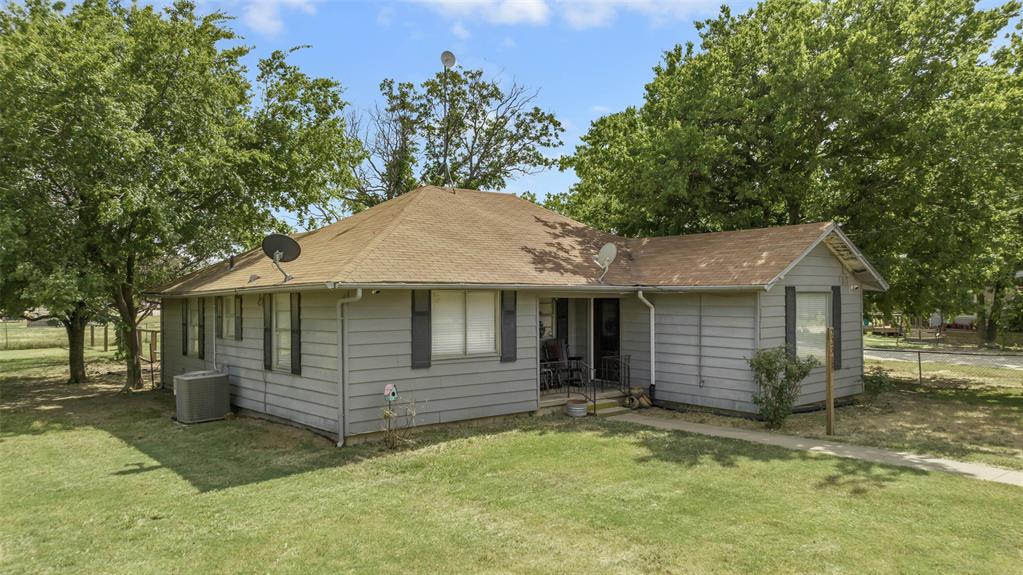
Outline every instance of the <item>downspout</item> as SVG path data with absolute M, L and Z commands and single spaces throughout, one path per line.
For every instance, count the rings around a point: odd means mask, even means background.
M 357 302 L 363 298 L 363 288 L 356 288 L 354 296 L 337 299 L 336 305 L 337 354 L 338 362 L 337 370 L 338 386 L 338 436 L 337 447 L 344 446 L 347 417 L 345 410 L 345 375 L 347 342 L 345 337 L 346 331 L 344 308 L 345 304 Z M 330 284 L 330 288 L 336 288 L 338 284 Z
M 651 302 L 646 298 L 642 290 L 637 290 L 637 298 L 649 309 L 649 354 L 650 374 L 649 393 L 651 401 L 655 399 L 656 371 L 655 334 L 655 308 Z

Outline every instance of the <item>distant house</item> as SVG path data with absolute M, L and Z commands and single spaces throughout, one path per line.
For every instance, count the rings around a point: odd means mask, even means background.
M 838 398 L 862 392 L 862 291 L 887 289 L 886 283 L 833 222 L 731 232 L 633 239 L 603 233 L 510 194 L 426 186 L 318 230 L 295 235 L 303 255 L 284 267 L 293 277 L 288 283 L 258 249 L 184 277 L 154 292 L 162 301 L 164 382 L 185 371 L 215 368 L 229 372 L 234 405 L 306 426 L 340 439 L 381 430 L 385 384 L 395 384 L 403 397 L 416 398 L 418 425 L 535 411 L 550 397 L 562 397 L 565 387 L 550 390 L 552 378 L 568 358 L 588 376 L 653 387 L 658 404 L 690 404 L 746 413 L 754 412 L 754 384 L 747 360 L 756 349 L 791 344 L 799 354 L 823 357 L 825 327 L 836 327 L 835 381 Z M 824 370 L 816 369 L 805 382 L 798 404 L 807 405 L 824 400 Z M 605 274 L 592 258 L 608 241 L 618 247 L 618 255 Z

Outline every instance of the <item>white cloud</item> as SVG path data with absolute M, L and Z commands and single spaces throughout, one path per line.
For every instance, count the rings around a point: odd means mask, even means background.
M 317 0 L 243 0 L 241 4 L 242 20 L 246 25 L 257 32 L 269 35 L 276 35 L 283 30 L 282 10 L 296 10 L 309 15 L 315 14 Z
M 611 109 L 607 106 L 601 105 L 594 105 L 589 109 L 594 113 L 600 115 L 605 115 L 609 113 Z
M 547 0 L 413 0 L 419 3 L 426 5 L 448 17 L 462 19 L 478 19 L 497 24 L 528 24 L 539 25 L 547 23 L 550 12 Z
M 454 36 L 462 40 L 466 40 L 470 37 L 470 33 L 464 26 L 460 20 L 452 26 L 451 31 Z
M 646 16 L 652 24 L 656 25 L 715 13 L 723 0 L 411 0 L 426 5 L 449 18 L 461 20 L 476 19 L 492 23 L 509 25 L 516 24 L 547 25 L 554 14 L 569 27 L 581 29 L 610 25 L 620 12 L 630 12 Z
M 385 6 L 380 8 L 377 14 L 376 20 L 378 24 L 384 27 L 389 27 L 392 23 L 394 14 L 394 10 L 393 6 Z

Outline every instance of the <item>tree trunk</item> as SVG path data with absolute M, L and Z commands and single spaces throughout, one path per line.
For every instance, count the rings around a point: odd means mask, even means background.
M 996 340 L 998 331 L 998 321 L 1001 314 L 1003 285 L 999 284 L 995 284 L 992 289 L 991 302 L 986 314 L 986 320 L 983 326 L 983 340 L 985 344 L 994 344 Z
M 69 378 L 67 384 L 79 384 L 87 381 L 84 356 L 85 334 L 88 318 L 83 309 L 84 306 L 80 306 L 68 314 L 66 318 L 61 320 L 66 330 L 69 347 Z
M 795 199 L 788 199 L 786 202 L 788 222 L 789 225 L 796 225 L 802 223 L 801 202 Z
M 142 389 L 143 385 L 141 362 L 139 356 L 139 344 L 137 332 L 137 321 L 138 312 L 133 295 L 132 284 L 124 283 L 114 288 L 114 302 L 121 320 L 119 328 L 121 341 L 124 346 L 126 367 L 126 379 L 123 391 Z

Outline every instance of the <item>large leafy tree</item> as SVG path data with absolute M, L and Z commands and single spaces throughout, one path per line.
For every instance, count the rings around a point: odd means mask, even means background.
M 40 211 L 13 213 L 12 207 L 25 204 L 13 201 L 13 196 L 4 193 L 0 208 L 0 314 L 31 320 L 50 318 L 58 320 L 67 332 L 69 374 L 68 383 L 81 383 L 86 381 L 84 348 L 86 328 L 90 320 L 107 317 L 109 309 L 109 292 L 104 277 L 90 266 L 79 241 L 67 232 L 77 227 L 64 224 L 76 217 L 62 199 Z
M 474 189 L 501 189 L 509 179 L 546 170 L 556 165 L 556 160 L 544 152 L 560 146 L 563 128 L 554 115 L 534 105 L 538 93 L 515 83 L 503 86 L 498 81 L 486 79 L 481 71 L 457 68 L 437 74 L 419 85 L 387 79 L 379 85 L 385 102 L 370 114 L 362 135 L 370 154 L 360 171 L 360 185 L 347 197 L 345 208 L 356 210 L 371 206 L 406 192 L 419 183 L 437 185 L 453 184 L 458 187 Z
M 68 262 L 71 271 L 85 266 L 99 274 L 120 320 L 127 352 L 127 387 L 141 386 L 141 368 L 137 357 L 136 328 L 145 311 L 144 290 L 198 264 L 254 242 L 268 230 L 284 228 L 275 215 L 282 210 L 295 213 L 303 225 L 315 225 L 314 206 L 328 204 L 354 185 L 352 169 L 362 158 L 361 146 L 346 135 L 340 86 L 333 80 L 309 77 L 287 62 L 287 53 L 275 52 L 259 62 L 253 86 L 241 61 L 251 50 L 239 43 L 219 11 L 201 17 L 190 2 L 180 1 L 165 9 L 91 0 L 68 8 L 58 3 L 37 0 L 8 4 L 0 15 L 0 128 L 3 153 L 0 175 L 5 202 L 11 201 L 14 220 L 54 208 L 74 213 L 74 217 L 58 223 L 71 229 L 63 236 L 79 245 L 85 261 Z
M 702 42 L 673 48 L 665 54 L 646 90 L 644 104 L 597 120 L 564 167 L 574 169 L 581 180 L 569 193 L 550 197 L 547 205 L 597 225 L 628 235 L 698 232 L 836 219 L 889 278 L 893 288 L 876 300 L 883 309 L 899 308 L 916 315 L 963 305 L 969 290 L 985 282 L 984 262 L 1005 261 L 1007 246 L 996 242 L 1020 231 L 1018 219 L 998 215 L 1020 197 L 1020 101 L 1017 33 L 1006 47 L 995 48 L 995 41 L 1020 10 L 1016 2 L 981 11 L 969 0 L 767 0 L 738 17 L 724 7 L 718 17 L 697 24 Z

